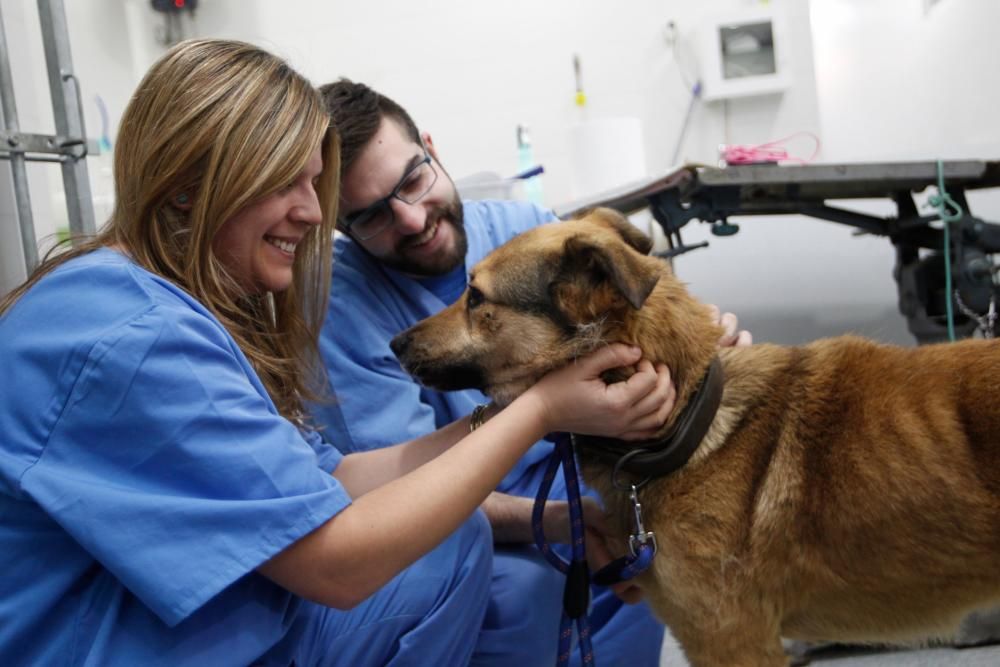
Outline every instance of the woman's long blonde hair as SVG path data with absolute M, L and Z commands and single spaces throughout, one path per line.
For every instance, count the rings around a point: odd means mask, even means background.
M 48 256 L 27 281 L 0 302 L 0 315 L 46 273 L 67 260 L 105 245 L 123 249 L 137 264 L 173 282 L 193 295 L 223 323 L 253 365 L 282 415 L 303 424 L 303 401 L 316 398 L 324 378 L 316 341 L 324 317 L 329 286 L 339 173 L 339 144 L 317 90 L 283 60 L 248 43 L 222 40 L 191 40 L 178 44 L 155 63 L 140 83 L 122 118 L 114 154 L 116 205 L 110 220 L 98 235 L 66 252 Z M 281 293 L 245 294 L 212 251 L 212 240 L 222 224 L 247 205 L 279 190 L 298 176 L 316 147 L 321 145 L 324 167 L 316 188 L 324 219 L 297 246 L 292 287 Z M 177 198 L 190 202 L 190 208 L 176 206 Z

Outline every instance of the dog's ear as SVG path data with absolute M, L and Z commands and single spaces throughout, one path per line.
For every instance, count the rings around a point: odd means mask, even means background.
M 653 241 L 628 220 L 625 216 L 613 209 L 606 207 L 600 207 L 591 210 L 586 215 L 589 219 L 613 230 L 627 243 L 643 255 L 648 255 L 653 247 Z
M 638 255 L 623 244 L 597 244 L 584 235 L 575 235 L 565 241 L 561 273 L 564 278 L 585 277 L 593 284 L 606 283 L 615 288 L 633 308 L 639 309 L 643 304 L 659 280 L 659 274 L 651 271 Z

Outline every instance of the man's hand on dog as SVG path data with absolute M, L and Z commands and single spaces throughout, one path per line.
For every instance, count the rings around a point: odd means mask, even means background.
M 737 347 L 748 346 L 752 344 L 752 335 L 748 330 L 738 330 L 738 320 L 736 315 L 732 313 L 722 313 L 718 307 L 710 304 L 708 307 L 711 314 L 712 320 L 724 329 L 724 333 L 719 340 L 719 347 Z

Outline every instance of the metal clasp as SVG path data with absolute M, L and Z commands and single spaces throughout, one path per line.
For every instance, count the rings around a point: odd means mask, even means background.
M 640 548 L 648 543 L 652 544 L 653 551 L 655 555 L 657 547 L 655 536 L 653 532 L 645 530 L 643 521 L 641 504 L 638 499 L 636 485 L 632 483 L 630 493 L 630 498 L 633 508 L 635 527 L 634 533 L 630 535 L 628 544 L 630 555 L 636 557 Z

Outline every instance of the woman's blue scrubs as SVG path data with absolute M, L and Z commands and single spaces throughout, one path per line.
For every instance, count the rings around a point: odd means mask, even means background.
M 460 664 L 469 660 L 486 606 L 491 558 L 489 529 L 481 515 L 472 519 L 447 542 L 356 610 L 342 613 L 301 600 L 254 571 L 261 564 L 338 513 L 352 501 L 331 473 L 341 454 L 280 417 L 249 363 L 220 323 L 185 292 L 105 248 L 68 262 L 41 280 L 0 319 L 0 553 L 0 664 L 155 665 L 341 664 Z

